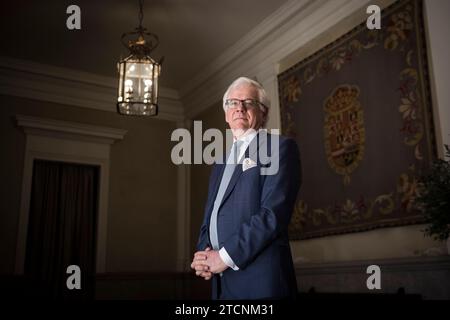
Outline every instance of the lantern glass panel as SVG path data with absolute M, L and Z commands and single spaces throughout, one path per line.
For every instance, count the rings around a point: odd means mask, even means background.
M 119 89 L 117 106 L 119 114 L 132 115 L 156 115 L 157 111 L 157 91 L 158 79 L 160 68 L 159 64 L 150 59 L 134 59 L 130 57 L 119 62 Z

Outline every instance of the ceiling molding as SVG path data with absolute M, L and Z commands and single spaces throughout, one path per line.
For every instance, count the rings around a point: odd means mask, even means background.
M 272 87 L 270 97 L 275 110 L 278 105 L 276 81 L 280 68 L 284 68 L 289 57 L 300 50 L 311 51 L 318 45 L 322 46 L 330 42 L 331 38 L 341 32 L 335 30 L 337 25 L 350 17 L 358 15 L 363 17 L 370 0 L 290 0 L 208 65 L 196 76 L 184 85 L 179 92 L 166 88 L 160 88 L 159 109 L 158 118 L 173 121 L 181 121 L 194 118 L 204 110 L 220 101 L 224 92 L 230 81 L 241 75 L 256 77 L 260 81 Z M 112 112 L 116 112 L 116 79 L 73 70 L 4 57 L 0 57 L 0 94 L 5 94 Z M 386 0 L 376 0 L 375 2 L 386 2 Z M 294 60 L 299 58 L 297 53 Z
M 16 115 L 17 124 L 19 127 L 23 127 L 24 131 L 28 134 L 42 135 L 56 137 L 77 137 L 77 141 L 81 137 L 87 140 L 106 143 L 107 144 L 112 144 L 117 141 L 123 140 L 127 130 L 102 126 L 88 125 L 88 124 L 36 117 L 21 115 Z
M 116 103 L 117 79 L 75 70 L 47 65 L 40 64 L 28 61 L 6 57 L 0 57 L 0 94 L 20 97 L 44 101 L 111 112 L 116 112 Z M 160 95 L 158 104 L 159 108 L 158 118 L 165 120 L 176 121 L 182 120 L 184 117 L 183 107 L 180 101 L 177 91 L 169 88 L 159 88 Z
M 188 84 L 180 90 L 181 99 L 185 107 L 187 117 L 192 119 L 207 108 L 221 100 L 222 95 L 230 81 L 241 75 L 256 76 L 260 82 L 269 80 L 275 81 L 279 70 L 279 65 L 281 61 L 312 41 L 329 32 L 340 22 L 364 11 L 371 0 L 337 0 L 333 1 L 319 0 L 292 0 L 284 5 L 210 64 Z M 276 92 L 270 98 L 276 105 Z M 326 45 L 326 41 L 320 45 Z
M 193 91 L 198 87 L 205 83 L 207 79 L 213 75 L 215 71 L 219 70 L 227 66 L 231 62 L 240 56 L 244 52 L 258 44 L 266 35 L 276 29 L 291 17 L 296 14 L 315 0 L 295 0 L 291 0 L 282 6 L 263 21 L 218 57 L 201 72 L 180 89 L 180 95 L 183 97 Z

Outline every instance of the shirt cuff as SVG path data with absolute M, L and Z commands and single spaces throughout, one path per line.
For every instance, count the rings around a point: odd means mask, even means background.
M 233 261 L 227 252 L 224 246 L 219 251 L 220 258 L 221 258 L 224 263 L 235 271 L 239 270 L 239 268 Z

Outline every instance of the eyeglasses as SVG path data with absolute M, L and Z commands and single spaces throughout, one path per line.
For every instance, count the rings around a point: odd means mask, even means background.
M 234 109 L 241 105 L 246 109 L 254 109 L 261 106 L 265 107 L 265 105 L 258 101 L 253 99 L 247 99 L 243 100 L 237 99 L 227 99 L 225 102 L 225 107 L 228 109 Z

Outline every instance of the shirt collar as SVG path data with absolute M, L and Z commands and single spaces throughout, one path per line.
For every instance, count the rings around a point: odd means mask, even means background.
M 242 136 L 238 139 L 237 139 L 233 142 L 239 141 L 241 142 L 239 146 L 239 150 L 237 150 L 238 156 L 237 160 L 238 159 L 241 160 L 244 155 L 244 153 L 250 144 L 251 142 L 256 136 L 258 132 L 259 131 L 252 130 L 248 130 L 248 134 L 247 132 Z
M 237 140 L 244 142 L 242 143 L 247 144 L 251 142 L 256 135 L 257 135 L 258 131 L 249 129 L 245 134 L 238 139 L 233 139 L 234 142 L 239 141 Z

